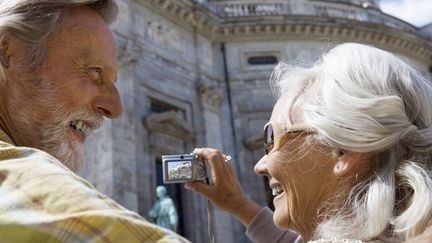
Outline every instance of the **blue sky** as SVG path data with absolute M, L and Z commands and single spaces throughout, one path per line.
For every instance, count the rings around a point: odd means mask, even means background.
M 390 15 L 392 15 L 401 19 L 418 27 L 420 27 L 432 22 L 432 0 L 380 0 L 380 6 L 382 11 Z

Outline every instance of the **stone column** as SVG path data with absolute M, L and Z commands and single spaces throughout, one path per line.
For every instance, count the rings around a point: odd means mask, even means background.
M 127 208 L 137 212 L 138 206 L 135 169 L 136 166 L 134 126 L 141 120 L 134 117 L 133 83 L 133 70 L 137 59 L 136 54 L 136 50 L 133 50 L 131 42 L 119 49 L 119 73 L 117 87 L 121 97 L 124 114 L 121 118 L 113 120 L 105 119 L 103 127 L 97 131 L 86 141 L 85 158 L 85 164 L 79 174 L 91 182 L 98 190 L 112 198 Z
M 123 114 L 121 118 L 112 121 L 113 153 L 113 181 L 114 191 L 113 196 L 115 200 L 127 208 L 138 212 L 138 201 L 137 188 L 136 169 L 137 165 L 136 150 L 136 135 L 135 131 L 136 127 L 141 125 L 140 117 L 136 117 L 134 97 L 134 70 L 137 63 L 139 50 L 134 47 L 133 43 L 129 41 L 123 47 L 119 48 L 119 59 L 118 80 L 117 87 L 119 91 L 122 102 Z
M 122 117 L 114 120 L 105 119 L 104 126 L 98 131 L 92 137 L 88 139 L 85 154 L 85 164 L 80 173 L 83 177 L 90 181 L 98 190 L 112 198 L 127 208 L 136 211 L 138 210 L 138 204 L 136 176 L 135 128 L 141 119 L 134 117 L 135 102 L 134 101 L 134 68 L 138 58 L 137 54 L 139 50 L 135 48 L 132 42 L 125 41 L 121 36 L 128 35 L 131 18 L 130 17 L 130 0 L 120 0 L 118 3 L 120 8 L 118 22 L 118 27 L 114 36 L 119 45 L 118 68 L 118 78 L 117 87 L 121 97 L 123 109 L 123 113 Z
M 203 109 L 203 118 L 204 122 L 206 147 L 216 148 L 223 151 L 223 136 L 225 136 L 223 129 L 221 126 L 220 109 L 220 104 L 223 97 L 223 90 L 214 85 L 203 83 L 198 84 L 198 91 Z M 233 227 L 231 218 L 228 214 L 221 210 L 214 208 L 213 212 L 213 231 L 216 242 L 234 242 L 232 227 Z

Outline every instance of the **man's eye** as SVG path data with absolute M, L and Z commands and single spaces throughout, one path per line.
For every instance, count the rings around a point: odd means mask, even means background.
M 102 75 L 102 70 L 98 68 L 93 68 L 88 70 L 88 75 L 90 79 L 100 85 L 103 84 Z

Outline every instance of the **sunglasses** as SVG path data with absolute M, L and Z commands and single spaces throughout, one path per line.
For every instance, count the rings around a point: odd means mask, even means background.
M 264 128 L 264 147 L 266 155 L 267 155 L 275 148 L 279 148 L 283 146 L 289 140 L 288 138 L 290 134 L 297 134 L 297 137 L 298 136 L 305 133 L 307 134 L 311 134 L 316 132 L 315 131 L 309 128 L 307 128 L 303 125 L 296 125 L 291 127 L 289 131 L 285 131 L 282 135 L 280 135 L 277 139 L 275 143 L 274 131 L 271 123 L 267 123 Z

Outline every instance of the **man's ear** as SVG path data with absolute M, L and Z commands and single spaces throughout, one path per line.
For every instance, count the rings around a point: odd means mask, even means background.
M 0 62 L 5 69 L 6 67 L 6 69 L 10 67 L 10 61 L 9 44 L 9 40 L 10 42 L 9 36 L 5 35 L 0 38 Z
M 343 177 L 352 175 L 356 175 L 358 173 L 363 174 L 363 169 L 368 169 L 371 156 L 370 155 L 366 153 L 361 153 L 348 151 L 341 151 L 338 155 L 338 159 L 334 167 L 334 174 L 339 177 Z
M 13 70 L 22 68 L 24 58 L 26 57 L 27 48 L 25 44 L 20 40 L 12 35 L 8 34 L 4 34 L 4 35 L 0 37 L 0 63 L 4 69 L 8 70 L 9 69 Z

